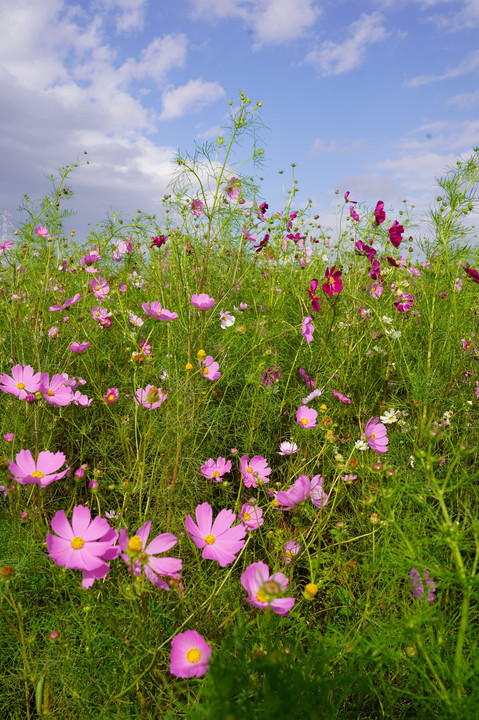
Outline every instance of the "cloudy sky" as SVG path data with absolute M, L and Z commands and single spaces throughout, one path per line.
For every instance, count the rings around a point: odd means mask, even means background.
M 133 215 L 138 207 L 147 212 L 160 212 L 160 199 L 167 190 L 177 151 L 193 151 L 195 142 L 214 141 L 228 116 L 229 100 L 237 103 L 239 90 L 263 104 L 264 196 L 273 211 L 282 209 L 283 181 L 289 186 L 293 162 L 300 191 L 295 202 L 301 207 L 309 197 L 325 222 L 333 217 L 336 189 L 354 199 L 398 208 L 404 199 L 425 210 L 436 194 L 433 180 L 460 155 L 467 156 L 479 141 L 479 0 L 14 0 L 0 0 L 0 210 L 10 210 L 14 221 L 24 192 L 38 199 L 49 189 L 45 176 L 87 154 L 90 164 L 77 170 L 72 178 L 77 216 L 69 225 L 84 234 L 88 224 L 103 221 L 110 206 Z

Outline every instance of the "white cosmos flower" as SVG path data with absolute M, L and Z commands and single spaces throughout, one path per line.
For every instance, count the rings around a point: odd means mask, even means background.
M 221 311 L 220 315 L 221 325 L 221 329 L 225 329 L 233 325 L 235 321 L 235 317 L 232 315 L 227 311 Z
M 322 395 L 322 390 L 320 389 L 314 389 L 308 396 L 302 399 L 302 404 L 306 405 L 314 399 Z
M 392 409 L 390 409 L 383 414 L 385 415 L 380 416 L 380 421 L 384 424 L 391 424 L 397 422 L 398 419 L 395 410 L 391 408 Z

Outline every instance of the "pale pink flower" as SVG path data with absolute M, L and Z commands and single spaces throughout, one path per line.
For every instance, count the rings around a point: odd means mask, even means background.
M 224 457 L 218 457 L 216 461 L 211 458 L 199 469 L 205 478 L 214 480 L 214 482 L 221 482 L 224 474 L 230 472 L 232 464 L 230 460 L 226 461 Z
M 95 296 L 100 300 L 104 300 L 110 291 L 110 288 L 106 280 L 100 276 L 97 275 L 91 280 L 89 284 Z
M 36 234 L 41 237 L 48 238 L 50 237 L 50 234 L 48 230 L 45 226 L 41 225 L 36 225 L 35 230 Z
M 297 411 L 296 415 L 296 419 L 297 423 L 301 425 L 306 429 L 314 428 L 316 425 L 317 414 L 318 415 L 317 411 L 313 409 L 306 406 L 300 406 Z
M 90 508 L 79 505 L 73 508 L 72 525 L 67 519 L 65 511 L 61 510 L 56 513 L 52 519 L 51 526 L 56 535 L 48 533 L 46 539 L 50 557 L 58 566 L 83 571 L 82 587 L 86 589 L 92 586 L 95 580 L 103 578 L 107 573 L 109 569 L 108 561 L 115 559 L 119 552 L 119 547 L 114 545 L 118 538 L 118 531 L 110 527 L 105 518 L 97 517 L 91 520 Z
M 73 396 L 73 404 L 83 407 L 88 407 L 92 404 L 93 400 L 92 398 L 88 398 L 87 395 L 81 393 L 78 389 Z
M 383 285 L 382 281 L 378 281 L 374 283 L 372 283 L 369 287 L 369 292 L 372 298 L 377 299 L 382 295 L 383 289 Z
M 246 602 L 252 606 L 261 609 L 265 609 L 269 607 L 277 614 L 284 616 L 288 616 L 290 611 L 295 603 L 295 599 L 282 597 L 281 595 L 286 589 L 289 581 L 282 572 L 277 572 L 271 575 L 268 566 L 261 561 L 250 564 L 241 575 L 241 584 L 248 594 Z
M 203 213 L 205 207 L 203 202 L 202 201 L 198 199 L 194 199 L 191 203 L 191 209 L 193 214 L 198 217 L 204 214 L 204 211 Z
M 66 457 L 62 452 L 53 453 L 49 451 L 40 451 L 36 462 L 29 450 L 22 449 L 9 464 L 9 471 L 12 475 L 12 479 L 21 484 L 36 484 L 43 488 L 47 486 L 51 483 L 64 477 L 68 471 L 68 466 L 65 470 L 58 472 L 61 466 L 65 463 Z
M 177 313 L 172 312 L 162 307 L 158 301 L 154 301 L 149 304 L 145 302 L 142 303 L 142 309 L 149 315 L 156 320 L 159 320 L 167 322 L 175 319 L 178 317 Z
M 263 510 L 257 505 L 255 500 L 252 497 L 248 502 L 242 505 L 241 511 L 239 517 L 244 526 L 249 530 L 253 530 L 264 524 L 263 515 Z
M 152 385 L 147 385 L 145 389 L 140 388 L 136 390 L 136 396 L 134 399 L 135 403 L 144 407 L 150 410 L 160 407 L 167 398 L 168 394 L 162 394 L 163 389 Z
M 256 487 L 260 484 L 269 482 L 270 478 L 268 477 L 271 473 L 272 469 L 268 467 L 268 462 L 263 456 L 254 456 L 248 461 L 248 455 L 245 455 L 240 458 L 240 470 L 245 487 Z
M 303 319 L 302 325 L 301 332 L 304 338 L 308 343 L 312 341 L 313 337 L 314 329 L 315 329 L 312 321 L 312 316 L 309 315 Z
M 297 452 L 299 448 L 298 447 L 296 443 L 287 441 L 284 441 L 280 443 L 280 449 L 278 453 L 279 454 L 284 456 L 286 455 L 290 455 Z
M 190 538 L 198 548 L 203 550 L 202 554 L 203 558 L 217 561 L 223 567 L 236 560 L 236 555 L 244 546 L 246 530 L 243 525 L 232 526 L 236 516 L 230 509 L 222 509 L 213 522 L 213 513 L 211 505 L 206 502 L 197 506 L 195 512 L 196 524 L 188 513 L 185 519 L 185 526 Z
M 203 637 L 196 630 L 188 630 L 174 637 L 171 644 L 171 648 L 169 669 L 171 674 L 177 677 L 185 678 L 196 677 L 201 677 L 207 672 L 212 650 Z
M 12 367 L 12 378 L 5 373 L 0 377 L 0 390 L 5 393 L 14 395 L 21 399 L 25 399 L 27 395 L 36 393 L 39 389 L 41 380 L 41 372 L 34 373 L 33 367 L 28 365 L 24 367 L 19 364 Z
M 69 347 L 69 350 L 74 353 L 79 354 L 84 352 L 89 348 L 90 344 L 91 343 L 87 341 L 87 342 L 80 343 L 76 342 L 72 343 Z
M 63 310 L 71 306 L 77 302 L 81 299 L 81 294 L 77 293 L 71 298 L 66 299 L 63 304 L 56 304 L 49 307 L 49 311 L 52 312 Z
M 323 479 L 321 475 L 317 475 L 312 477 L 310 487 L 311 488 L 310 497 L 313 504 L 317 507 L 321 509 L 325 506 L 328 500 L 328 494 L 324 492 L 323 487 Z
M 225 329 L 233 325 L 235 321 L 235 316 L 234 316 L 230 313 L 227 311 L 221 311 L 220 315 L 221 325 L 221 329 Z
M 148 543 L 152 521 L 148 521 L 139 528 L 133 537 L 129 538 L 124 527 L 120 532 L 119 543 L 122 558 L 129 567 L 129 571 L 136 577 L 140 576 L 143 572 L 149 581 L 157 587 L 168 591 L 170 587 L 164 578 L 169 577 L 179 579 L 182 566 L 182 559 L 167 557 L 155 557 L 155 555 L 162 554 L 171 549 L 177 542 L 177 537 L 169 532 L 157 536 Z
M 379 417 L 369 419 L 362 437 L 365 437 L 366 441 L 371 449 L 379 454 L 387 453 L 389 440 L 387 436 L 387 429 L 385 425 L 379 422 Z
M 45 399 L 50 405 L 57 406 L 68 406 L 73 400 L 73 393 L 71 387 L 65 386 L 65 378 L 63 374 L 56 374 L 52 376 L 51 381 L 48 373 L 43 373 L 41 376 L 41 381 L 39 389 Z
M 215 304 L 215 300 L 204 293 L 198 294 L 192 294 L 191 298 L 191 302 L 194 307 L 201 310 L 207 310 L 212 308 Z
M 219 365 L 212 356 L 208 355 L 201 361 L 199 361 L 199 365 L 203 376 L 212 381 L 219 379 L 221 377 L 221 373 L 219 371 Z

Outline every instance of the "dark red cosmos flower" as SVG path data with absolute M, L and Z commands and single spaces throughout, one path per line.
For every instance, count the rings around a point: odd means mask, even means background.
M 395 248 L 399 247 L 403 238 L 401 233 L 404 233 L 404 227 L 399 224 L 397 220 L 395 220 L 392 225 L 388 230 L 391 242 Z
M 470 267 L 470 266 L 467 262 L 466 264 L 463 268 L 466 273 L 471 277 L 473 281 L 479 284 L 479 271 L 476 270 Z
M 269 240 L 270 236 L 269 234 L 266 234 L 259 244 L 254 246 L 255 248 L 255 252 L 258 253 L 266 246 Z
M 307 291 L 311 299 L 311 306 L 313 311 L 317 312 L 321 310 L 321 308 L 319 304 L 318 299 L 315 293 L 318 287 L 319 283 L 317 279 L 313 279 L 310 283 L 310 289 Z
M 382 201 L 378 201 L 375 210 L 374 209 L 375 220 L 378 225 L 382 223 L 386 219 L 386 215 L 384 209 L 384 202 Z
M 150 248 L 154 247 L 155 246 L 160 247 L 164 244 L 166 243 L 167 237 L 168 236 L 152 236 L 151 238 L 153 242 L 151 243 Z
M 399 263 L 393 258 L 388 256 L 387 258 L 386 258 L 389 264 L 395 267 L 400 267 Z
M 377 252 L 372 246 L 367 245 L 362 241 L 360 240 L 355 243 L 356 248 L 360 253 L 364 253 L 368 258 L 371 263 L 372 263 Z
M 380 264 L 378 260 L 374 260 L 369 271 L 369 275 L 373 280 L 377 280 L 380 276 Z

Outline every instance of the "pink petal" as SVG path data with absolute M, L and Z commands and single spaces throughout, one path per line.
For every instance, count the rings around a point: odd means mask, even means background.
M 84 534 L 87 530 L 91 520 L 91 516 L 90 509 L 81 505 L 73 507 L 72 521 L 72 525 L 74 536 L 84 537 L 83 533 Z
M 75 535 L 71 526 L 67 518 L 64 510 L 60 510 L 54 515 L 51 522 L 51 526 L 55 533 L 66 540 L 71 541 Z
M 168 533 L 164 533 L 155 537 L 149 544 L 145 549 L 145 552 L 150 555 L 166 552 L 174 546 L 177 542 L 177 537 L 172 534 Z

